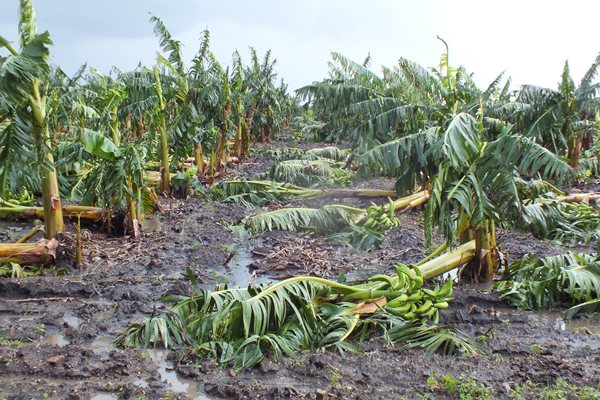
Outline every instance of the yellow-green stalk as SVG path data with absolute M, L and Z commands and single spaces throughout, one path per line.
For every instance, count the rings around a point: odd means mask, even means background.
M 61 201 L 53 155 L 51 149 L 51 142 L 46 119 L 45 104 L 45 100 L 40 93 L 40 82 L 36 77 L 32 83 L 32 92 L 30 99 L 34 139 L 38 145 L 38 162 L 41 168 L 42 186 L 42 194 L 43 200 L 46 238 L 51 238 L 64 230 Z
M 166 122 L 166 108 L 165 101 L 163 97 L 161 82 L 158 68 L 155 66 L 153 70 L 156 82 L 156 89 L 158 100 L 159 110 L 157 118 L 157 126 L 160 137 L 160 149 L 161 171 L 161 181 L 160 190 L 165 194 L 170 194 L 170 178 L 169 173 L 170 169 L 169 160 L 168 144 Z

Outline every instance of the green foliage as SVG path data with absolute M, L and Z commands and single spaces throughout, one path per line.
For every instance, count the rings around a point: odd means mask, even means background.
M 596 388 L 580 385 L 576 383 L 570 383 L 562 379 L 557 379 L 555 383 L 551 384 L 541 384 L 528 381 L 510 391 L 510 398 L 516 400 L 523 400 L 533 398 L 543 400 L 564 400 L 568 399 L 585 400 L 592 400 L 600 397 L 600 386 Z
M 120 151 L 116 144 L 106 137 L 99 133 L 85 129 L 82 139 L 82 143 L 85 150 L 93 156 L 111 161 L 115 160 L 116 158 L 120 156 Z
M 50 273 L 58 276 L 62 275 L 66 275 L 66 271 L 64 268 L 56 269 L 52 268 L 48 268 L 42 265 L 27 265 L 21 266 L 20 264 L 13 262 L 9 262 L 0 264 L 0 278 L 23 278 L 35 276 L 41 276 L 39 275 Z
M 20 52 L 13 48 L 8 40 L 0 36 L 0 50 L 7 50 L 9 54 L 5 56 L 0 56 L 0 138 L 3 144 L 0 150 L 0 192 L 5 192 L 8 187 L 13 192 L 23 187 L 32 190 L 39 191 L 41 187 L 40 173 L 53 167 L 45 155 L 49 150 L 50 143 L 42 130 L 46 127 L 34 126 L 34 111 L 40 111 L 40 104 L 34 104 L 32 94 L 35 87 L 39 92 L 35 101 L 40 101 L 45 98 L 44 87 L 40 88 L 40 82 L 45 83 L 51 70 L 48 63 L 49 47 L 52 43 L 48 32 L 37 33 L 34 8 L 31 1 L 20 1 L 19 16 Z M 28 166 L 20 170 L 19 165 Z M 33 164 L 31 160 L 38 160 Z
M 294 116 L 290 122 L 290 126 L 293 132 L 292 140 L 302 141 L 311 140 L 317 141 L 319 138 L 319 134 L 325 125 L 325 123 L 315 118 L 311 109 L 303 111 L 301 115 Z
M 518 115 L 517 122 L 527 136 L 532 138 L 557 154 L 571 156 L 572 139 L 582 138 L 593 135 L 594 129 L 594 118 L 599 106 L 597 95 L 600 89 L 600 85 L 594 82 L 600 63 L 600 53 L 585 74 L 578 86 L 571 80 L 568 62 L 565 62 L 558 89 L 543 88 L 525 84 L 518 93 L 516 103 L 521 106 L 521 111 Z
M 21 278 L 31 276 L 35 276 L 40 275 L 44 268 L 39 266 L 35 267 L 27 266 L 29 267 L 23 267 L 19 264 L 14 262 L 7 263 L 0 264 L 0 277 L 7 278 Z
M 322 147 L 305 150 L 303 154 L 302 159 L 311 160 L 326 159 L 334 161 L 344 161 L 348 155 L 348 151 L 339 148 L 334 146 L 325 146 L 327 147 Z
M 91 205 L 95 204 L 115 210 L 126 210 L 129 197 L 135 199 L 136 203 L 141 204 L 142 199 L 138 198 L 138 194 L 145 185 L 143 179 L 144 167 L 146 154 L 144 148 L 140 148 L 134 144 L 124 144 L 118 148 L 107 138 L 105 136 L 100 142 L 110 151 L 100 150 L 97 154 L 101 156 L 96 158 L 96 163 L 80 179 L 73 189 L 72 196 L 81 201 L 82 204 Z
M 567 202 L 553 195 L 549 195 L 524 201 L 522 209 L 525 226 L 537 237 L 553 239 L 568 245 L 584 244 L 596 247 L 600 241 L 600 213 L 587 203 Z
M 171 184 L 176 194 L 180 197 L 184 198 L 190 194 L 194 194 L 203 193 L 203 189 L 197 177 L 197 168 L 195 166 L 179 172 L 171 178 Z
M 579 312 L 593 311 L 599 308 L 597 300 L 600 293 L 600 261 L 596 255 L 571 253 L 562 255 L 552 256 L 541 259 L 534 255 L 530 254 L 509 266 L 504 280 L 497 283 L 494 287 L 500 294 L 500 298 L 519 308 L 530 309 L 548 308 L 557 304 L 572 307 L 568 312 L 568 318 Z
M 302 192 L 306 189 L 291 185 L 278 183 L 271 181 L 224 180 L 220 182 L 215 186 L 211 188 L 209 195 L 217 199 L 222 199 L 225 201 L 242 204 L 249 208 L 260 206 L 275 200 L 286 200 L 297 196 L 302 198 Z
M 541 345 L 536 343 L 529 345 L 529 350 L 530 354 L 534 355 L 538 355 L 542 354 L 545 350 L 545 348 Z
M 456 378 L 450 374 L 437 377 L 433 376 L 429 377 L 427 381 L 428 386 L 433 390 L 440 390 L 444 392 L 448 395 L 461 400 L 494 400 L 493 392 L 490 388 L 483 384 L 478 382 L 471 377 L 465 377 L 463 376 Z
M 364 250 L 380 244 L 385 231 L 395 226 L 396 217 L 392 215 L 386 215 L 386 221 L 370 218 L 365 219 L 361 218 L 366 214 L 365 210 L 339 205 L 326 205 L 318 209 L 310 208 L 285 208 L 253 215 L 245 219 L 244 226 L 253 233 L 257 234 L 272 230 L 301 231 L 325 235 L 334 242 L 351 244 L 355 249 Z
M 13 48 L 8 40 L 0 37 L 0 50 L 9 50 L 0 56 L 0 145 L 0 191 L 19 191 L 22 187 L 38 193 L 41 183 L 38 165 L 29 161 L 56 144 L 54 151 L 61 193 L 72 201 L 124 209 L 124 197 L 131 196 L 138 197 L 142 185 L 140 172 L 148 161 L 156 162 L 160 157 L 157 151 L 159 138 L 157 126 L 165 122 L 172 173 L 191 155 L 196 144 L 201 144 L 206 155 L 216 148 L 217 137 L 227 140 L 232 139 L 238 125 L 250 125 L 256 137 L 262 132 L 282 130 L 296 111 L 295 103 L 283 82 L 276 82 L 275 62 L 270 52 L 266 53 L 263 60 L 259 60 L 256 51 L 251 50 L 251 65 L 245 65 L 236 51 L 232 70 L 222 66 L 210 49 L 210 35 L 208 31 L 203 32 L 199 48 L 189 68 L 184 64 L 181 43 L 169 31 L 160 18 L 152 16 L 151 21 L 163 55 L 157 55 L 158 78 L 163 93 L 159 100 L 153 68 L 140 66 L 132 71 L 124 72 L 114 68 L 106 75 L 84 65 L 70 78 L 61 69 L 47 65 L 48 48 L 52 43 L 47 32 L 36 34 L 33 9 L 30 1 L 22 1 L 20 7 L 22 20 L 20 26 L 21 45 L 19 51 Z M 33 80 L 38 81 L 48 123 L 48 141 L 40 141 L 33 137 L 29 104 Z
M 270 179 L 280 182 L 306 187 L 313 187 L 326 185 L 331 186 L 346 186 L 351 182 L 352 173 L 346 170 L 344 164 L 326 159 L 317 159 L 315 160 L 288 160 L 277 163 L 271 168 L 268 174 Z
M 426 324 L 432 319 L 425 307 L 434 297 L 421 288 L 422 282 L 414 272 L 400 268 L 396 277 L 378 276 L 365 284 L 350 286 L 320 278 L 310 277 L 296 277 L 278 283 L 229 289 L 225 286 L 213 291 L 203 290 L 197 287 L 193 274 L 189 271 L 196 293 L 193 297 L 173 296 L 163 300 L 176 301 L 167 314 L 147 318 L 144 322 L 132 325 L 116 339 L 120 345 L 139 346 L 162 345 L 166 347 L 183 346 L 198 357 L 212 357 L 222 364 L 232 363 L 235 370 L 243 370 L 258 364 L 268 352 L 277 360 L 285 354 L 292 357 L 298 352 L 309 349 L 335 348 L 341 351 L 357 349 L 346 340 L 355 333 L 361 332 L 361 336 L 375 328 L 384 330 L 386 340 L 406 342 L 406 347 L 424 346 L 431 352 L 440 351 L 451 355 L 457 348 L 469 353 L 477 350 L 463 335 L 451 329 Z M 409 301 L 409 297 L 422 299 L 422 313 L 401 316 L 388 311 L 388 304 L 397 303 L 398 307 Z M 445 296 L 450 293 L 446 290 L 438 296 Z
M 454 354 L 459 348 L 462 353 L 471 355 L 477 354 L 481 351 L 479 347 L 473 343 L 470 337 L 450 326 L 432 326 L 416 324 L 412 322 L 404 322 L 399 325 L 394 326 L 388 330 L 388 335 L 392 341 L 402 343 L 401 349 L 419 348 L 423 348 L 429 353 L 441 352 L 447 354 Z

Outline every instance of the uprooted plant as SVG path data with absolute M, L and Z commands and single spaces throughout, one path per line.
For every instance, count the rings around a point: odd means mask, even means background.
M 352 338 L 365 338 L 369 333 L 380 332 L 388 342 L 399 342 L 401 348 L 422 347 L 431 352 L 440 350 L 447 354 L 453 354 L 457 348 L 466 353 L 474 353 L 478 350 L 465 335 L 450 327 L 438 326 L 440 310 L 447 308 L 452 295 L 452 280 L 431 288 L 423 288 L 424 280 L 462 264 L 473 257 L 473 249 L 462 248 L 450 253 L 451 257 L 444 257 L 413 268 L 401 264 L 397 265 L 395 276 L 377 275 L 360 284 L 346 284 L 315 277 L 295 277 L 278 283 L 229 289 L 224 287 L 209 291 L 198 288 L 192 274 L 188 270 L 197 294 L 191 297 L 173 296 L 163 299 L 177 302 L 166 314 L 153 316 L 131 326 L 116 339 L 119 344 L 125 346 L 163 346 L 167 348 L 183 347 L 192 355 L 200 357 L 212 357 L 224 365 L 231 363 L 239 371 L 257 365 L 268 351 L 278 360 L 284 353 L 294 358 L 298 352 L 310 349 L 335 348 L 341 350 L 355 350 L 356 346 L 348 341 Z
M 348 152 L 333 146 L 322 147 L 306 150 L 291 148 L 270 149 L 266 152 L 278 160 L 266 173 L 256 175 L 256 179 L 269 179 L 281 183 L 286 183 L 305 187 L 326 186 L 332 187 L 341 186 L 348 186 L 351 182 L 354 174 L 347 166 L 345 160 L 348 156 Z
M 428 191 L 421 191 L 414 194 L 392 201 L 385 205 L 379 206 L 373 203 L 367 210 L 343 205 L 326 205 L 320 208 L 306 208 L 300 207 L 284 208 L 268 212 L 263 212 L 250 216 L 243 221 L 243 226 L 255 234 L 273 230 L 300 231 L 302 230 L 328 236 L 331 240 L 342 243 L 348 243 L 358 249 L 363 250 L 379 244 L 385 231 L 399 225 L 395 212 L 403 212 L 426 203 L 430 195 Z
M 395 190 L 373 189 L 334 189 L 308 188 L 291 184 L 265 180 L 227 180 L 221 182 L 212 189 L 212 193 L 217 195 L 225 201 L 230 202 L 243 204 L 248 207 L 260 206 L 269 202 L 277 200 L 285 201 L 306 200 L 320 198 L 347 198 L 354 197 L 365 198 L 388 197 L 393 198 L 397 196 Z
M 571 318 L 579 312 L 592 312 L 600 310 L 600 260 L 596 254 L 584 254 L 571 253 L 541 258 L 531 253 L 524 258 L 511 264 L 506 271 L 505 279 L 495 284 L 495 288 L 500 294 L 501 299 L 507 300 L 510 304 L 523 309 L 546 309 L 556 305 L 570 307 L 566 313 L 567 318 Z
M 571 196 L 557 196 L 550 193 L 524 202 L 523 208 L 524 220 L 530 230 L 538 237 L 556 240 L 568 245 L 582 244 L 596 247 L 600 242 L 600 213 L 590 205 L 585 202 L 581 202 L 570 200 Z

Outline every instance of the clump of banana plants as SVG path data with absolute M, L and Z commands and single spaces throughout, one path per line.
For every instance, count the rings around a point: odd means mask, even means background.
M 521 309 L 545 309 L 558 305 L 569 307 L 566 314 L 569 319 L 580 312 L 592 312 L 600 310 L 600 259 L 597 254 L 585 254 L 571 253 L 541 258 L 531 254 L 511 264 L 506 271 L 504 279 L 493 286 L 500 294 L 500 298 Z
M 426 277 L 420 268 L 398 264 L 394 275 L 375 275 L 364 283 L 347 284 L 316 277 L 295 277 L 278 283 L 238 288 L 217 287 L 214 292 L 198 288 L 190 272 L 196 293 L 190 297 L 173 296 L 163 299 L 177 302 L 165 314 L 152 316 L 140 323 L 133 324 L 117 338 L 117 343 L 124 346 L 163 346 L 167 348 L 183 348 L 199 358 L 211 357 L 224 365 L 232 365 L 237 372 L 258 364 L 268 352 L 277 360 L 284 354 L 294 358 L 298 352 L 310 349 L 358 350 L 349 340 L 355 337 L 363 338 L 370 333 L 382 334 L 387 341 L 397 342 L 406 347 L 423 347 L 431 351 L 442 350 L 450 355 L 457 349 L 472 354 L 478 350 L 466 336 L 448 328 L 437 325 L 440 311 L 446 308 L 452 299 L 452 282 L 448 279 L 444 284 L 429 288 L 422 287 Z M 448 265 L 441 265 L 442 271 Z

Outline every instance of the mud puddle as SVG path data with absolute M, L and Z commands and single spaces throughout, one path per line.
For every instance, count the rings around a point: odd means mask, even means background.
M 33 229 L 33 225 L 29 222 L 14 221 L 6 220 L 0 220 L 0 242 L 4 243 L 9 242 L 15 242 L 22 237 L 32 229 Z M 39 238 L 40 238 L 44 235 L 40 235 Z
M 178 375 L 172 363 L 168 358 L 170 351 L 158 349 L 146 349 L 145 351 L 154 364 L 158 367 L 158 371 L 162 380 L 167 382 L 168 389 L 176 393 L 185 395 L 194 400 L 211 400 L 206 395 L 202 384 L 192 380 L 184 378 Z M 143 388 L 148 387 L 148 383 L 143 380 L 137 380 L 133 383 Z
M 119 397 L 113 394 L 109 393 L 96 393 L 95 395 L 94 393 L 90 399 L 91 400 L 117 400 L 120 398 Z
M 95 354 L 103 355 L 108 353 L 116 348 L 114 345 L 114 338 L 111 336 L 99 336 L 92 341 L 89 347 Z
M 262 242 L 258 239 L 242 238 L 240 242 L 228 246 L 224 246 L 224 250 L 229 254 L 228 258 L 223 265 L 212 270 L 210 273 L 215 282 L 214 283 L 202 285 L 206 289 L 212 289 L 215 283 L 226 284 L 230 287 L 246 287 L 251 284 L 265 283 L 271 281 L 268 277 L 256 274 L 252 268 L 255 261 L 254 253 L 252 252 L 255 247 L 260 246 Z
M 587 334 L 598 339 L 596 343 L 592 345 L 594 349 L 600 349 L 600 316 L 596 315 L 589 318 L 585 317 L 580 317 L 570 320 L 564 320 L 564 312 L 539 310 L 528 317 L 529 325 L 540 328 L 544 328 L 557 332 L 571 332 Z
M 39 341 L 40 345 L 52 345 L 60 347 L 63 347 L 71 343 L 69 339 L 66 338 L 63 334 L 58 332 L 54 333 L 50 333 L 50 331 Z

